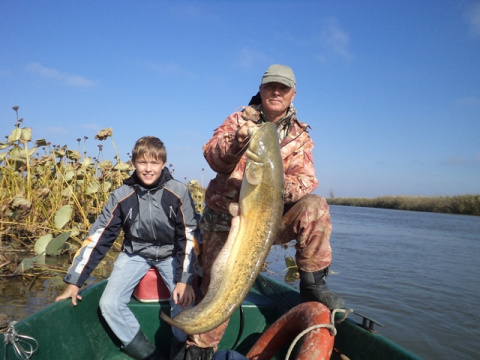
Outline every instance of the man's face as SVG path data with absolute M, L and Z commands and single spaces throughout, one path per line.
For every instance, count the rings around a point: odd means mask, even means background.
M 262 107 L 263 111 L 267 114 L 271 114 L 277 116 L 283 115 L 291 104 L 296 94 L 296 90 L 283 84 L 276 82 L 260 85 L 260 93 L 262 101 Z
M 161 160 L 143 156 L 137 159 L 136 159 L 134 164 L 136 171 L 137 175 L 143 184 L 147 186 L 153 185 L 159 178 L 165 165 L 165 163 Z

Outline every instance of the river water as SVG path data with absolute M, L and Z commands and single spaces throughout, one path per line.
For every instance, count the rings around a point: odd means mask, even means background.
M 380 333 L 425 359 L 480 359 L 480 218 L 476 217 L 353 207 L 331 206 L 333 262 L 328 280 L 329 287 L 346 299 L 346 306 L 381 323 L 383 327 L 375 327 Z M 0 314 L 6 314 L 10 320 L 18 320 L 50 304 L 63 288 L 61 278 L 23 279 L 13 284 L 4 280 L 0 281 Z M 268 257 L 268 270 L 264 274 L 283 281 L 286 273 L 285 257 L 294 256 L 295 252 L 293 247 L 274 246 Z M 96 274 L 97 278 L 108 275 L 107 266 Z M 298 281 L 287 282 L 298 289 Z
M 381 323 L 383 327 L 375 327 L 380 333 L 425 359 L 480 359 L 480 217 L 340 206 L 331 206 L 333 260 L 328 281 L 329 287 L 346 299 L 346 306 Z M 274 263 L 269 266 L 275 272 L 281 269 L 283 257 L 278 249 L 268 256 Z M 294 248 L 285 250 L 289 255 L 294 256 Z

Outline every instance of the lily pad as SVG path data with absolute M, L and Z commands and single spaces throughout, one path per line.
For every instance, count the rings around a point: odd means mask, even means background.
M 85 192 L 87 195 L 91 195 L 97 193 L 100 189 L 101 184 L 97 181 L 91 181 L 87 186 L 85 190 Z
M 24 143 L 31 141 L 32 137 L 32 128 L 28 127 L 21 129 L 20 140 Z
M 94 166 L 94 162 L 92 158 L 91 157 L 87 157 L 83 159 L 82 163 L 81 163 L 83 168 L 87 168 L 92 166 L 93 164 Z
M 294 282 L 300 278 L 298 270 L 294 269 L 289 269 L 285 275 L 285 277 L 284 278 L 287 283 L 291 283 Z
M 33 266 L 34 262 L 33 262 L 32 258 L 24 258 L 18 265 L 14 272 L 14 274 L 21 273 L 25 272 L 25 271 L 30 269 L 34 267 Z
M 53 239 L 53 235 L 52 234 L 48 234 L 39 238 L 35 243 L 34 248 L 34 252 L 37 254 L 41 254 L 45 252 L 48 244 Z
M 81 155 L 78 150 L 73 150 L 67 149 L 66 152 L 66 157 L 71 160 L 78 161 L 80 158 L 81 160 Z
M 298 270 L 295 260 L 291 257 L 290 256 L 285 258 L 285 263 L 288 269 L 294 269 Z
M 45 256 L 43 255 L 45 254 L 40 254 L 32 258 L 24 258 L 17 267 L 14 272 L 14 274 L 21 273 L 25 272 L 25 271 L 33 268 L 35 263 L 42 260 L 40 259 Z
M 66 241 L 70 236 L 71 232 L 64 232 L 66 233 L 62 233 L 56 237 L 56 238 L 49 242 L 49 243 L 46 248 L 46 254 L 49 255 L 55 256 L 60 254 L 63 248 Z
M 37 141 L 36 139 L 35 145 L 38 147 L 47 146 L 47 141 L 44 139 L 38 139 Z
M 122 162 L 118 162 L 113 168 L 115 170 L 127 172 L 131 170 L 132 170 L 132 166 L 130 164 Z
M 11 143 L 12 142 L 14 142 L 20 139 L 21 135 L 21 129 L 19 128 L 15 128 L 15 130 L 14 128 L 9 136 L 8 135 L 7 141 Z
M 73 211 L 73 209 L 72 205 L 68 204 L 60 208 L 57 212 L 54 219 L 54 223 L 56 228 L 59 229 L 63 228 L 71 219 Z

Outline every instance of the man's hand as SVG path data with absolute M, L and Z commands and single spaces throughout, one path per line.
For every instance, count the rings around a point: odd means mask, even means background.
M 75 307 L 77 304 L 77 300 L 82 300 L 82 296 L 78 295 L 79 291 L 79 287 L 75 285 L 71 284 L 69 284 L 62 294 L 55 299 L 56 302 L 65 299 L 70 298 L 72 299 L 72 303 Z
M 241 144 L 249 139 L 249 131 L 248 133 L 249 128 L 253 126 L 257 126 L 258 125 L 254 122 L 250 120 L 249 119 L 246 123 L 239 127 L 237 131 L 236 132 L 236 138 L 237 142 Z

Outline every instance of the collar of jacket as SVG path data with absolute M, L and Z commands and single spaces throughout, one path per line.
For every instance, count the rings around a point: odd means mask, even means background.
M 173 177 L 167 167 L 164 167 L 160 176 L 156 183 L 151 186 L 147 187 L 144 185 L 142 183 L 138 177 L 136 173 L 136 171 L 128 178 L 122 182 L 126 185 L 139 187 L 141 189 L 146 190 L 150 190 L 162 188 L 168 181 L 173 179 Z
M 250 105 L 244 109 L 242 117 L 246 120 L 251 120 L 257 123 L 262 123 L 267 122 L 263 112 L 261 104 Z M 283 127 L 285 123 L 290 123 L 293 121 L 298 121 L 296 117 L 297 112 L 292 103 L 287 110 L 286 115 L 282 118 L 276 123 L 277 127 L 283 125 Z

